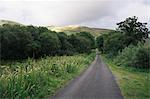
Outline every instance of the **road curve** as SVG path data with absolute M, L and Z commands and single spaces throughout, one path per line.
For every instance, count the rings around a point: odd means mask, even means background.
M 105 64 L 101 59 L 99 55 L 96 55 L 96 57 L 94 61 L 85 72 L 84 72 L 78 77 L 73 80 L 66 86 L 59 91 L 55 96 L 51 97 L 51 99 L 123 99 L 123 97 L 119 88 L 116 82 L 114 77 L 111 72 Z

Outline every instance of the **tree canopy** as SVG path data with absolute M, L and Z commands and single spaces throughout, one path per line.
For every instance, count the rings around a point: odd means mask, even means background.
M 97 38 L 96 43 L 97 41 L 97 46 L 99 50 L 105 53 L 107 53 L 111 56 L 117 55 L 119 51 L 120 53 L 124 48 L 129 46 L 130 45 L 137 45 L 140 41 L 140 43 L 144 43 L 146 39 L 147 39 L 150 32 L 149 31 L 147 27 L 146 26 L 147 23 L 144 23 L 138 22 L 138 18 L 134 16 L 135 17 L 130 17 L 126 19 L 126 20 L 119 23 L 117 23 L 118 27 L 117 29 L 106 34 L 103 34 L 98 37 Z
M 123 35 L 124 33 L 124 37 L 126 38 L 127 45 L 133 44 L 134 45 L 135 45 L 139 42 L 145 42 L 145 39 L 148 38 L 148 35 L 150 32 L 147 27 L 146 28 L 147 23 L 143 23 L 138 21 L 138 17 L 135 16 L 133 17 L 126 18 L 126 20 L 119 23 L 117 23 L 118 27 L 118 31 L 120 31 Z
M 5 24 L 1 26 L 0 27 L 0 40 L 1 49 L 0 47 L 1 55 L 0 53 L 1 59 L 21 59 L 29 57 L 36 58 L 41 57 L 47 55 L 71 55 L 75 53 L 79 53 L 90 52 L 94 46 L 93 46 L 95 42 L 94 43 L 94 38 L 90 33 L 82 32 L 84 33 L 79 33 L 72 35 L 69 36 L 64 33 L 63 32 L 59 33 L 52 31 L 49 30 L 45 27 L 41 27 L 29 26 L 13 25 Z

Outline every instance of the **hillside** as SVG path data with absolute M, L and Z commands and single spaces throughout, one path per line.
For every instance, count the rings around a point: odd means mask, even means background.
M 68 26 L 59 26 L 61 27 L 55 26 L 47 26 L 48 29 L 53 31 L 60 32 L 64 32 L 68 34 L 68 35 L 81 32 L 85 32 L 83 31 L 91 33 L 92 35 L 96 37 L 103 33 L 107 33 L 113 30 L 100 28 L 95 28 L 83 26 L 74 25 L 70 25 Z M 22 24 L 17 22 L 6 20 L 0 20 L 0 25 L 7 24 L 16 25 L 16 24 L 20 25 L 24 25 Z
M 48 26 L 47 28 L 53 31 L 60 32 L 64 32 L 68 34 L 68 35 L 76 33 L 85 31 L 86 32 L 91 32 L 89 33 L 94 34 L 92 35 L 96 37 L 103 33 L 106 33 L 111 31 L 113 30 L 107 29 L 98 28 L 94 28 L 83 26 L 78 26 L 74 25 L 72 26 L 63 26 L 65 27 L 61 26 L 63 27 Z
M 23 25 L 17 22 L 6 20 L 0 20 L 0 25 L 6 24 L 17 25 L 18 24 L 19 25 Z

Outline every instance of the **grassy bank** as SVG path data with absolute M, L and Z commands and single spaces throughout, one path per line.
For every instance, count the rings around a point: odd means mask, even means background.
M 117 66 L 112 62 L 113 61 L 109 59 L 104 56 L 103 55 L 103 59 L 107 64 L 112 71 L 117 80 L 117 82 L 119 85 L 121 89 L 123 95 L 125 99 L 150 99 L 150 73 L 146 71 L 145 72 L 143 71 L 137 70 L 133 68 L 129 67 L 125 67 Z
M 95 56 L 95 54 L 91 53 L 93 54 L 87 55 L 88 54 L 83 54 L 71 56 L 62 56 L 48 57 L 37 60 L 29 59 L 25 61 L 21 62 L 12 62 L 14 63 L 9 62 L 5 63 L 2 65 L 0 65 L 1 72 L 0 79 L 0 98 L 5 98 L 14 99 L 18 98 L 22 99 L 27 98 L 41 98 L 53 95 L 56 91 L 68 81 L 72 79 L 72 78 L 76 76 L 88 66 L 93 60 Z

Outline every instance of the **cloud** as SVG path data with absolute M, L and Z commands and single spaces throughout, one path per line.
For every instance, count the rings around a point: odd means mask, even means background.
M 98 0 L 69 0 L 41 0 L 35 0 L 31 1 L 27 0 L 23 0 L 17 1 L 19 0 L 15 1 L 0 1 L 0 19 L 4 19 L 17 21 L 23 23 L 23 24 L 44 25 L 85 25 L 94 27 L 115 28 L 115 24 L 120 21 L 126 18 L 126 17 L 133 16 L 135 15 L 139 17 L 141 21 L 149 21 L 150 15 L 148 12 L 150 12 L 150 4 L 149 0 Z

